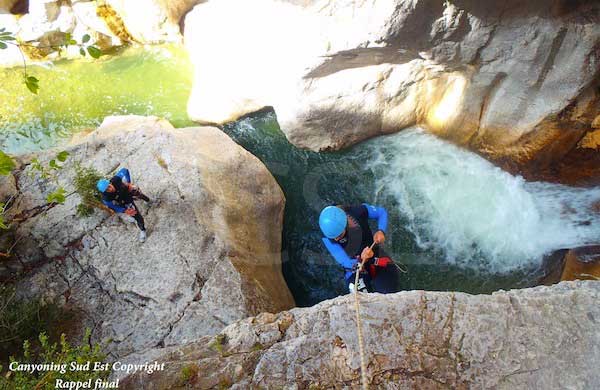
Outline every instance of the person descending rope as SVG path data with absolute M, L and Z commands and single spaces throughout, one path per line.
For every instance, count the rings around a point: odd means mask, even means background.
M 128 168 L 121 168 L 110 180 L 100 179 L 97 183 L 97 189 L 102 193 L 102 202 L 111 209 L 127 220 L 135 221 L 140 230 L 139 241 L 143 243 L 146 239 L 146 229 L 144 224 L 144 220 L 139 210 L 133 200 L 139 198 L 148 203 L 150 199 L 145 195 L 135 186 L 131 184 L 131 178 Z
M 365 203 L 360 205 L 350 206 L 328 206 L 323 209 L 319 218 L 319 223 L 322 233 L 326 236 L 321 239 L 333 258 L 345 269 L 345 280 L 351 293 L 355 288 L 355 275 L 360 261 L 363 265 L 356 288 L 360 291 L 390 293 L 398 291 L 398 272 L 391 258 L 385 254 L 380 245 L 384 243 L 388 220 L 388 214 L 385 208 L 371 205 Z M 377 219 L 378 229 L 374 235 L 369 225 L 369 219 Z

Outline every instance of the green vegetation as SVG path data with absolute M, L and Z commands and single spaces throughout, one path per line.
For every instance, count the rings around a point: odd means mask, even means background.
M 227 342 L 227 336 L 224 334 L 220 334 L 216 336 L 214 340 L 210 346 L 213 349 L 223 355 L 223 347 Z
M 110 370 L 81 370 L 77 371 L 69 369 L 72 363 L 83 364 L 90 362 L 90 367 L 93 367 L 95 362 L 103 363 L 107 356 L 102 352 L 99 344 L 91 345 L 90 338 L 91 332 L 87 330 L 81 346 L 73 346 L 68 343 L 64 334 L 61 335 L 59 343 L 51 343 L 44 333 L 39 335 L 39 347 L 36 351 L 32 350 L 31 344 L 26 340 L 23 344 L 23 356 L 19 359 L 10 358 L 14 361 L 33 363 L 53 363 L 57 365 L 67 365 L 64 373 L 57 371 L 48 371 L 31 373 L 20 371 L 16 371 L 0 376 L 0 390 L 25 390 L 34 389 L 39 390 L 44 389 L 48 390 L 55 389 L 56 380 L 61 379 L 65 381 L 79 381 L 84 382 L 91 379 L 93 384 L 97 379 L 105 380 L 110 374 Z
M 41 179 L 54 182 L 57 187 L 55 191 L 47 195 L 46 199 L 48 203 L 54 203 L 63 204 L 66 199 L 66 190 L 58 184 L 58 179 L 57 172 L 64 167 L 60 164 L 65 162 L 70 154 L 66 151 L 61 151 L 54 158 L 49 161 L 47 165 L 42 164 L 37 158 L 33 158 L 30 163 L 30 167 L 29 176 L 37 176 Z
M 233 386 L 233 382 L 230 379 L 224 378 L 219 381 L 218 389 L 221 390 L 225 390 L 230 388 Z
M 101 203 L 100 195 L 96 189 L 96 182 L 101 179 L 102 175 L 95 169 L 91 167 L 83 167 L 79 164 L 75 166 L 76 171 L 76 175 L 74 180 L 75 190 L 77 194 L 81 197 L 81 202 L 77 207 L 77 215 L 84 217 L 92 215 L 95 207 L 98 207 Z
M 253 352 L 259 351 L 264 349 L 264 346 L 259 342 L 257 342 L 252 346 L 250 351 Z
M 36 46 L 20 41 L 15 37 L 14 33 L 6 30 L 6 28 L 0 28 L 0 49 L 7 49 L 9 44 L 15 46 L 20 50 L 23 60 L 23 81 L 29 91 L 34 94 L 37 94 L 39 90 L 39 81 L 36 77 L 29 74 L 27 70 L 27 65 L 25 60 L 24 49 L 28 51 L 44 49 L 49 49 L 49 52 L 56 51 L 60 51 L 70 46 L 79 46 L 79 52 L 82 56 L 86 56 L 86 53 L 95 59 L 99 58 L 102 54 L 101 50 L 89 43 L 91 38 L 88 34 L 83 35 L 81 43 L 74 40 L 70 33 L 65 33 L 62 44 L 54 46 Z
M 191 364 L 184 366 L 181 370 L 181 380 L 185 383 L 189 383 L 193 384 L 195 381 L 199 372 L 199 367 L 196 363 L 191 363 Z
M 25 301 L 17 298 L 15 288 L 8 285 L 0 285 L 0 356 L 7 357 L 20 349 L 25 340 L 36 338 L 39 333 L 48 332 L 52 324 L 56 323 L 61 314 L 57 306 L 52 304 L 45 304 L 38 300 Z

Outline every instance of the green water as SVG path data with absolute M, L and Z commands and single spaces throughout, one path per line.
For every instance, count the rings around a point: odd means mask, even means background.
M 192 125 L 186 115 L 186 103 L 191 89 L 192 77 L 191 65 L 183 48 L 175 46 L 131 47 L 120 52 L 115 56 L 105 56 L 97 60 L 60 61 L 43 65 L 28 66 L 28 72 L 40 79 L 40 90 L 38 95 L 32 95 L 21 81 L 23 70 L 19 67 L 0 70 L 0 148 L 11 153 L 22 153 L 48 148 L 66 140 L 75 132 L 98 127 L 105 116 L 130 114 L 159 116 L 169 119 L 174 126 L 181 127 Z
M 401 274 L 400 285 L 403 290 L 415 289 L 461 291 L 473 293 L 488 293 L 499 289 L 518 288 L 530 285 L 539 276 L 536 264 L 517 265 L 507 272 L 489 272 L 484 269 L 490 262 L 485 257 L 468 259 L 473 263 L 482 262 L 482 266 L 475 264 L 452 264 L 446 257 L 443 244 L 426 247 L 419 245 L 415 235 L 405 227 L 410 224 L 406 215 L 402 214 L 398 200 L 378 188 L 378 180 L 386 174 L 373 168 L 373 163 L 389 142 L 397 136 L 379 138 L 358 145 L 342 152 L 328 153 L 317 153 L 298 149 L 291 145 L 280 130 L 274 113 L 263 113 L 225 126 L 224 131 L 239 144 L 261 159 L 277 180 L 286 195 L 286 204 L 284 220 L 282 261 L 284 275 L 298 306 L 308 306 L 348 292 L 343 279 L 344 271 L 332 258 L 322 244 L 318 221 L 319 211 L 325 206 L 333 204 L 359 204 L 364 202 L 385 206 L 389 213 L 389 225 L 385 248 L 388 253 L 408 269 L 408 273 Z

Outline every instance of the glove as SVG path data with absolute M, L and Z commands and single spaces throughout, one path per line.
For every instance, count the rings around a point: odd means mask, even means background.
M 392 264 L 392 260 L 388 257 L 382 257 L 380 258 L 376 258 L 374 264 L 379 267 L 386 267 L 391 264 Z
M 125 210 L 125 214 L 130 215 L 128 216 L 133 216 L 137 214 L 137 211 L 133 208 L 128 208 Z

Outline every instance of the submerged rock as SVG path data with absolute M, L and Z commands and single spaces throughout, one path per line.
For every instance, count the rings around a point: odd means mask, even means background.
M 265 311 L 275 312 L 293 307 L 294 302 L 281 273 L 281 233 L 284 203 L 283 193 L 272 176 L 260 161 L 235 143 L 219 129 L 208 127 L 174 129 L 167 121 L 151 117 L 107 117 L 98 129 L 69 148 L 70 156 L 58 177 L 59 184 L 66 188 L 68 196 L 64 205 L 47 204 L 45 197 L 56 185 L 37 177 L 29 165 L 15 175 L 17 195 L 9 217 L 23 219 L 16 231 L 18 242 L 14 250 L 13 267 L 4 268 L 3 273 L 20 273 L 17 289 L 27 296 L 34 296 L 56 302 L 66 309 L 79 313 L 80 330 L 89 327 L 95 340 L 108 343 L 108 351 L 114 357 L 152 353 L 151 349 L 178 345 L 216 332 L 234 321 Z M 143 245 L 137 241 L 137 227 L 97 209 L 91 217 L 78 217 L 75 212 L 81 199 L 73 190 L 77 164 L 93 167 L 108 176 L 119 167 L 129 167 L 135 183 L 151 198 L 151 203 L 137 202 L 146 221 L 148 237 Z M 9 181 L 2 187 L 5 193 L 15 192 L 15 187 Z M 46 152 L 41 160 L 44 164 L 54 155 Z
M 597 369 L 597 362 L 600 357 L 600 307 L 597 303 L 600 296 L 600 282 L 564 282 L 559 285 L 495 293 L 491 295 L 470 295 L 462 293 L 411 291 L 389 295 L 369 294 L 361 296 L 361 311 L 368 377 L 371 388 L 382 389 L 459 389 L 478 388 L 523 389 L 530 388 L 559 389 L 567 388 L 590 389 L 600 387 L 600 374 Z M 204 337 L 165 355 L 158 361 L 165 362 L 165 370 L 150 374 L 140 373 L 127 377 L 121 384 L 122 389 L 170 389 L 185 388 L 206 389 L 224 386 L 234 389 L 263 388 L 331 389 L 358 388 L 360 381 L 360 360 L 352 295 L 323 302 L 310 308 L 298 308 L 275 315 L 265 314 L 240 321 L 227 327 L 217 337 Z
M 186 19 L 185 41 L 196 69 L 194 88 L 188 104 L 189 117 L 200 122 L 222 123 L 266 106 L 274 106 L 282 129 L 295 145 L 316 150 L 339 149 L 373 136 L 393 132 L 417 124 L 440 136 L 476 151 L 510 170 L 556 178 L 566 182 L 578 182 L 577 164 L 598 165 L 600 160 L 594 156 L 578 157 L 589 152 L 578 142 L 593 129 L 592 123 L 600 113 L 600 50 L 600 4 L 596 2 L 566 2 L 562 0 L 524 2 L 405 0 L 367 1 L 290 1 L 260 0 L 255 2 L 224 0 L 197 5 Z M 591 168 L 580 173 L 585 181 L 599 180 Z M 568 158 L 567 168 L 559 163 Z

